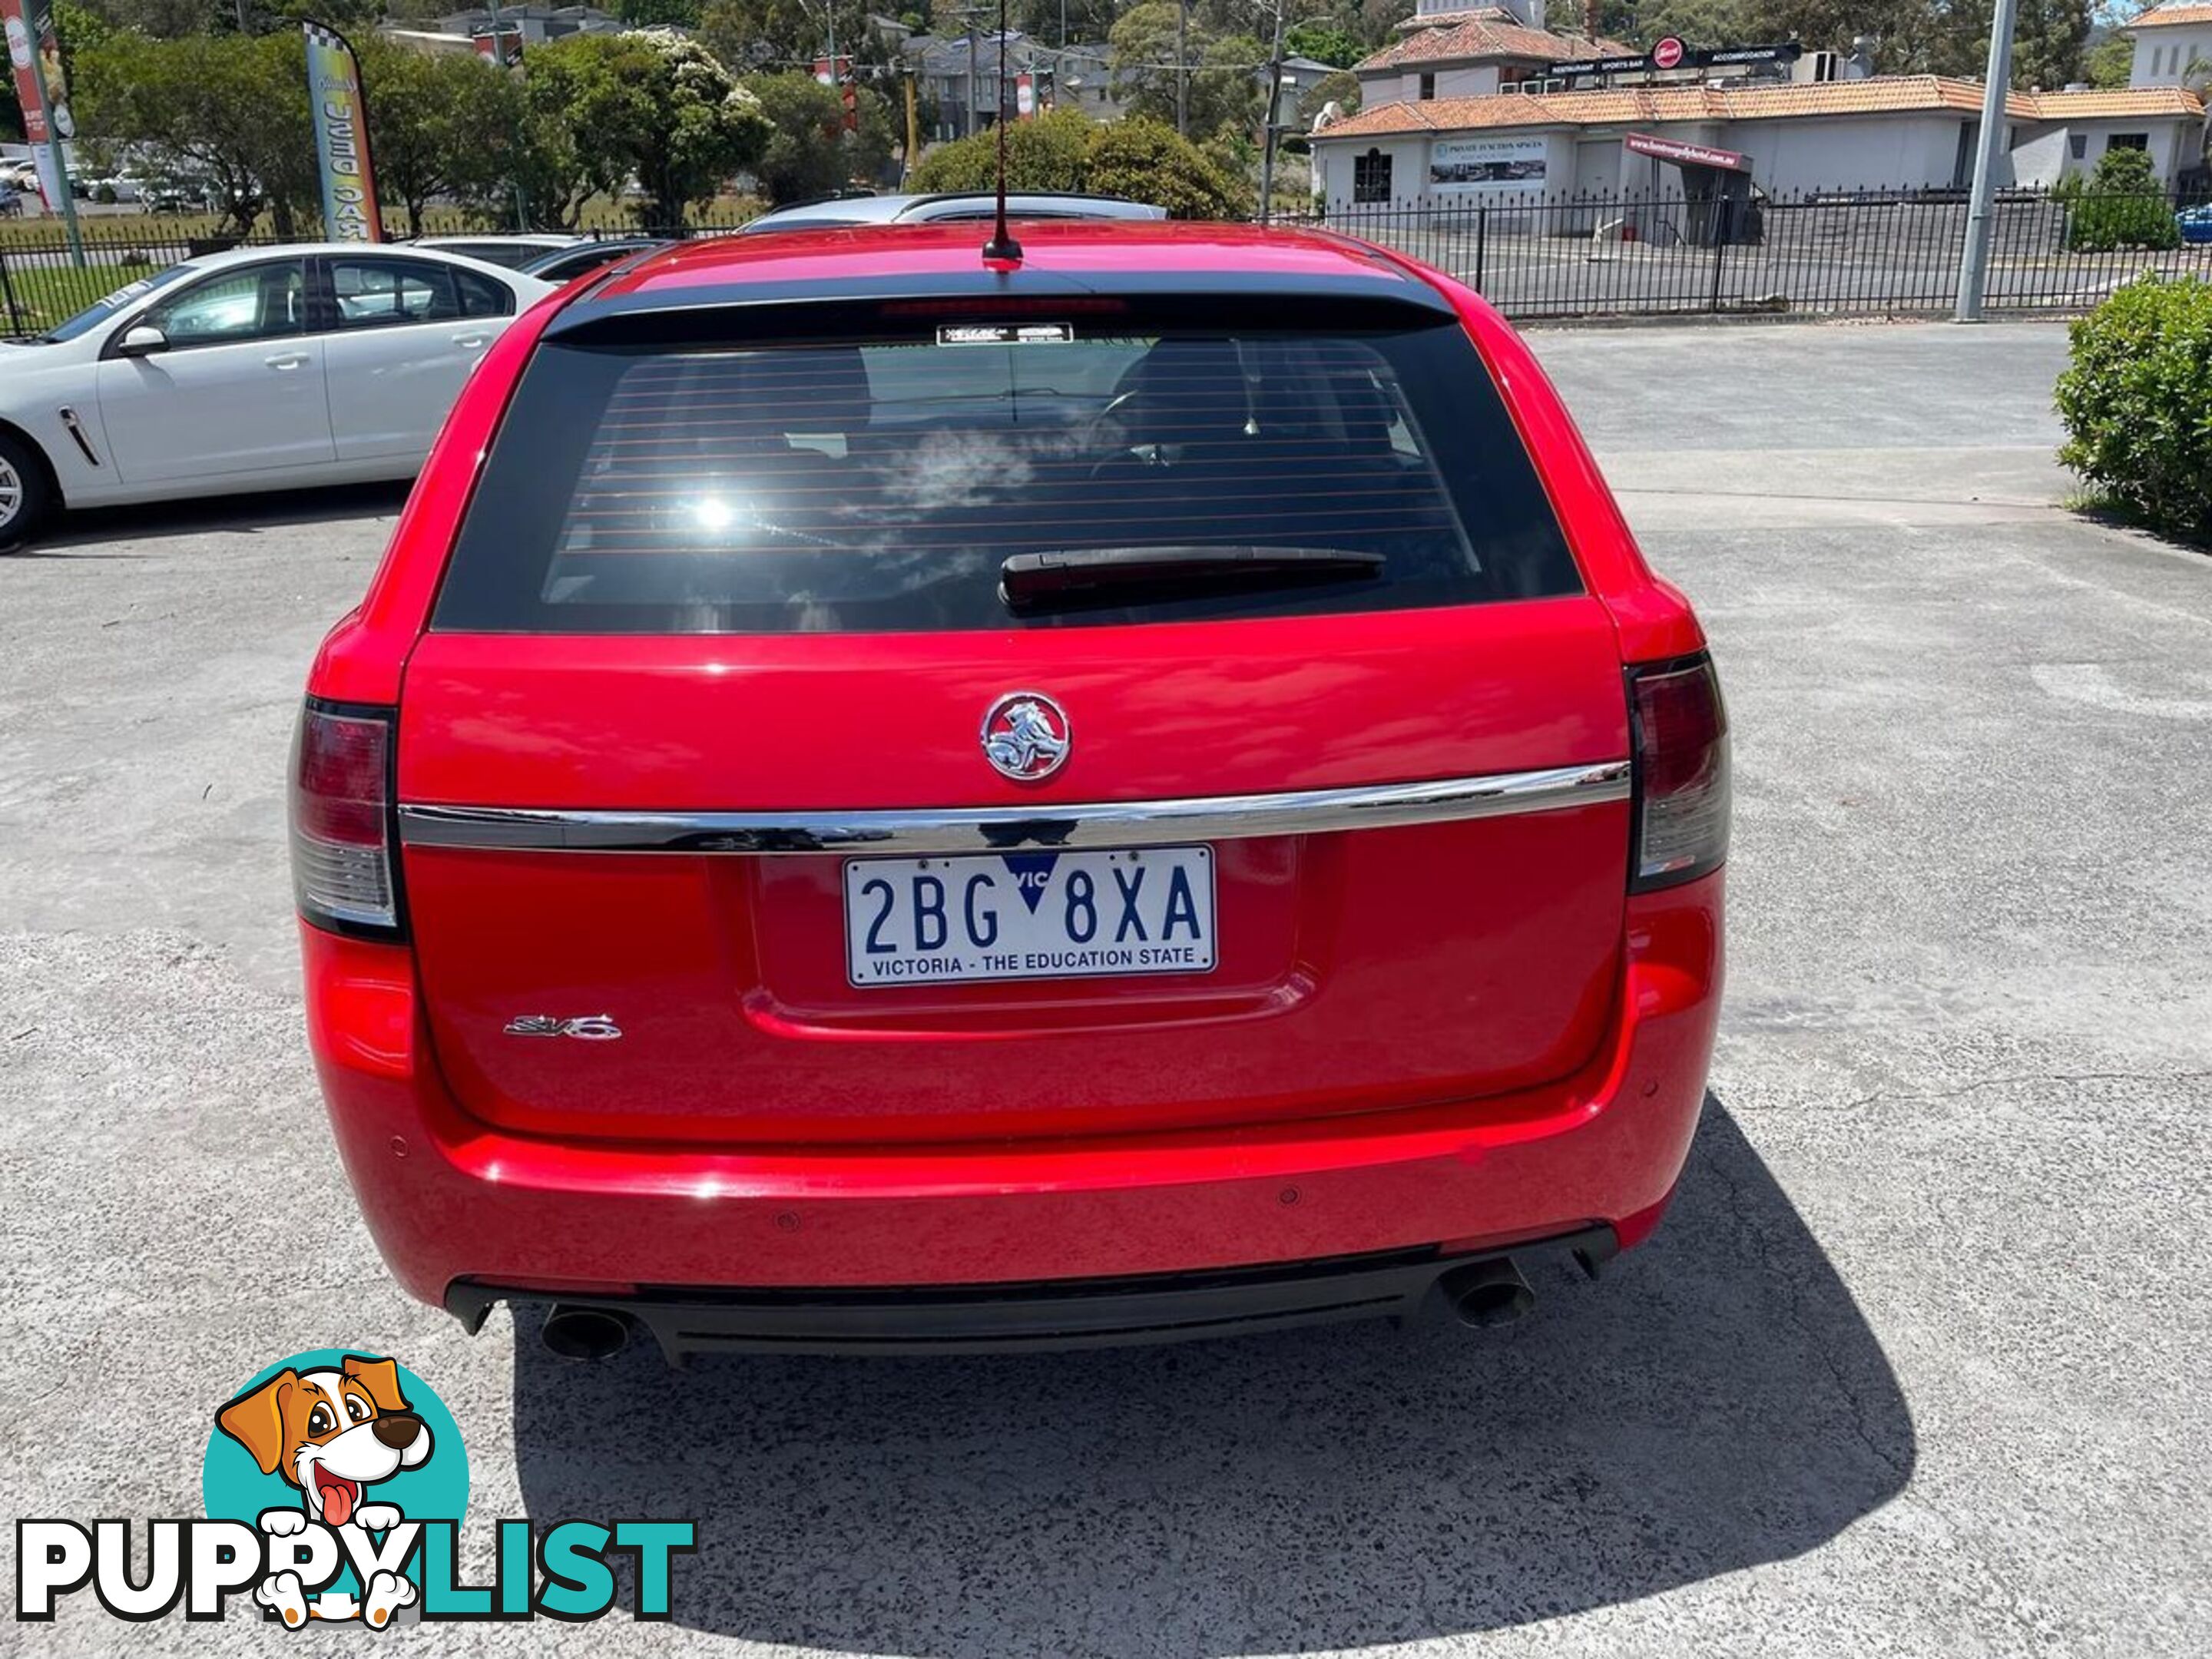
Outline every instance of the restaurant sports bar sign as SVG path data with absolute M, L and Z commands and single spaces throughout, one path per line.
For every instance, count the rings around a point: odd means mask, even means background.
M 1689 47 L 1680 38 L 1671 36 L 1656 42 L 1649 52 L 1637 54 L 1560 62 L 1547 66 L 1541 73 L 1545 80 L 1594 78 L 1620 75 L 1648 74 L 1685 69 L 1704 69 L 1793 64 L 1802 55 L 1802 46 L 1796 42 L 1699 48 Z

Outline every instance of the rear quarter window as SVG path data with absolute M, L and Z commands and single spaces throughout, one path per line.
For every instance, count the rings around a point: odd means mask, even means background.
M 752 343 L 546 343 L 525 370 L 465 521 L 433 625 L 461 631 L 726 633 L 999 629 L 1447 605 L 1577 592 L 1580 580 L 1539 479 L 1480 357 L 1455 321 L 1412 313 L 1397 326 L 1330 326 L 1325 303 L 1300 327 L 1242 328 L 1154 304 L 1119 316 L 1031 323 L 894 322 L 879 313 L 831 336 Z M 1168 583 L 1045 607 L 1012 607 L 1000 589 L 1001 565 L 1017 555 L 1194 548 L 1321 550 L 1364 557 L 1368 568 L 1267 583 Z

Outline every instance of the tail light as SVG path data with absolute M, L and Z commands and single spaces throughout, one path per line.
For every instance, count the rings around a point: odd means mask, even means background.
M 310 698 L 302 712 L 295 740 L 290 793 L 290 841 L 296 902 L 304 919 L 335 931 L 392 936 L 399 931 L 399 904 L 392 854 L 392 717 L 390 710 L 333 704 Z
M 1635 772 L 1635 863 L 1632 887 L 1638 890 L 1692 880 L 1720 866 L 1727 854 L 1730 814 L 1729 758 L 1726 715 L 1717 681 L 1709 659 L 1702 656 L 1631 671 L 1629 684 Z

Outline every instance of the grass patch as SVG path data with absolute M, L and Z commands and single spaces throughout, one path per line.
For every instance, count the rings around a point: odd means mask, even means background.
M 148 275 L 151 267 L 128 267 L 114 264 L 94 264 L 82 270 L 68 265 L 29 267 L 10 264 L 6 277 L 7 296 L 13 299 L 12 331 L 33 334 L 46 331 L 120 287 Z M 0 325 L 10 322 L 4 314 L 0 314 Z

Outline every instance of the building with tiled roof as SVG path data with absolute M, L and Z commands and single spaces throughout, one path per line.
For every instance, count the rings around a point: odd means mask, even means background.
M 1734 80 L 1416 99 L 1373 103 L 1315 135 L 1316 172 L 1331 209 L 1383 201 L 1443 205 L 1526 197 L 1754 188 L 1772 194 L 1854 189 L 1925 191 L 1964 188 L 1972 173 L 1984 97 L 1980 83 L 1931 75 L 1821 82 Z M 2004 184 L 2047 184 L 2092 167 L 2108 148 L 2144 149 L 2159 179 L 2168 184 L 2202 159 L 2206 120 L 2204 102 L 2192 90 L 2166 88 L 2009 93 Z
M 1364 104 L 1486 94 L 1540 76 L 1549 65 L 1560 62 L 1632 52 L 1637 49 L 1607 39 L 1559 33 L 1530 23 L 1526 15 L 1498 5 L 1418 13 L 1399 24 L 1399 38 L 1354 65 Z
M 2212 76 L 2212 3 L 2183 3 L 2177 2 L 2152 7 L 2124 26 L 2124 32 L 2133 39 L 2134 56 L 2130 76 L 2130 88 L 2194 86 L 2201 88 Z

